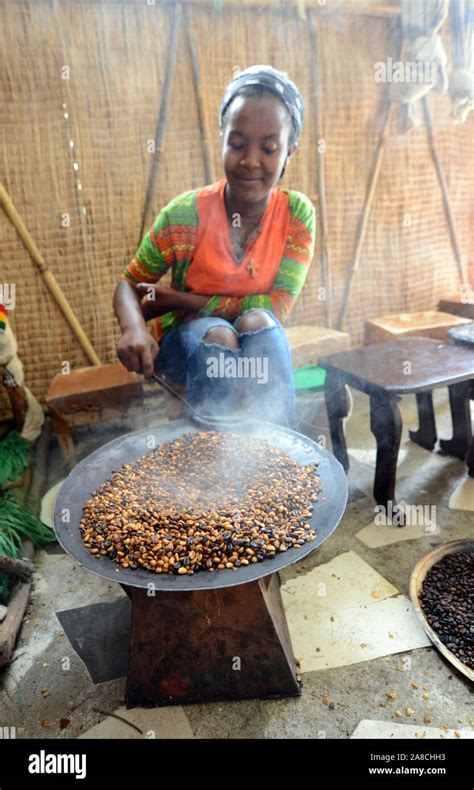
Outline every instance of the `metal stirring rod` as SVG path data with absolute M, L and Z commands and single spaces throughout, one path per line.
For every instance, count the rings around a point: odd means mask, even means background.
M 156 374 L 152 374 L 152 378 L 162 385 L 166 390 L 190 409 L 195 414 L 197 418 L 204 422 L 212 422 L 216 423 L 227 424 L 241 421 L 241 417 L 213 417 L 200 414 L 188 401 L 177 392 L 163 379 Z

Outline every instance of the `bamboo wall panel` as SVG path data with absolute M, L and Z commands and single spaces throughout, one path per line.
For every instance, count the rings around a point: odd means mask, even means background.
M 141 2 L 16 2 L 3 0 L 0 36 L 0 151 L 0 177 L 103 362 L 114 361 L 119 330 L 112 309 L 112 295 L 118 274 L 136 250 L 152 157 L 147 148 L 155 133 L 170 32 L 171 6 Z M 404 137 L 397 137 L 391 129 L 345 323 L 355 345 L 361 341 L 366 318 L 393 311 L 435 308 L 439 298 L 460 288 L 438 188 L 423 126 Z M 398 52 L 397 16 L 318 15 L 319 86 L 325 145 L 329 259 L 334 289 L 332 315 L 335 319 L 353 249 L 355 233 L 381 123 L 381 102 L 387 86 L 374 83 L 374 63 Z M 217 8 L 201 3 L 189 3 L 188 15 L 197 40 L 215 176 L 222 177 L 217 106 L 234 69 L 265 62 L 287 71 L 303 91 L 308 115 L 298 147 L 281 185 L 304 191 L 317 204 L 316 143 L 311 106 L 310 52 L 307 24 L 294 7 Z M 65 359 L 75 368 L 88 362 L 4 214 L 0 214 L 1 282 L 17 283 L 16 310 L 9 313 L 30 388 L 41 398 Z M 158 182 L 152 208 L 155 214 L 175 194 L 205 184 L 196 102 L 183 17 Z M 461 245 L 466 261 L 472 261 L 472 117 L 460 128 L 449 119 L 450 103 L 446 96 L 431 99 L 437 145 L 445 168 Z M 289 323 L 323 323 L 323 303 L 317 298 L 321 278 L 319 237 L 313 265 Z M 5 398 L 0 404 L 0 415 L 8 412 Z M 71 226 L 61 227 L 67 213 Z M 70 79 L 63 79 L 65 65 Z

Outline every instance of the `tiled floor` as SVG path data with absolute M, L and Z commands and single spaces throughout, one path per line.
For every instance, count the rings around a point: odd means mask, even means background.
M 436 543 L 472 536 L 473 513 L 448 508 L 449 497 L 466 475 L 463 462 L 423 450 L 408 440 L 408 427 L 417 427 L 413 397 L 401 400 L 404 424 L 397 484 L 398 499 L 413 505 L 426 505 L 435 525 L 401 529 L 373 526 L 374 504 L 372 497 L 374 440 L 369 430 L 368 402 L 364 395 L 354 392 L 354 411 L 346 427 L 351 458 L 349 502 L 343 520 L 333 536 L 319 550 L 282 573 L 282 590 L 296 656 L 302 660 L 303 690 L 300 698 L 219 703 L 172 708 L 126 710 L 123 706 L 128 650 L 128 600 L 120 587 L 85 571 L 55 545 L 38 554 L 33 594 L 20 635 L 14 661 L 1 677 L 0 702 L 0 726 L 16 727 L 16 737 L 163 737 L 351 738 L 378 734 L 382 737 L 468 737 L 474 735 L 474 700 L 467 682 L 431 646 L 417 622 L 408 599 L 409 576 L 416 561 Z M 76 432 L 79 459 L 120 433 L 164 420 L 163 397 L 149 395 L 140 421 L 85 427 Z M 302 431 L 329 446 L 323 395 L 305 393 L 298 398 Z M 68 474 L 53 437 L 50 449 L 47 488 Z M 446 392 L 435 392 L 439 436 L 450 436 L 450 423 Z

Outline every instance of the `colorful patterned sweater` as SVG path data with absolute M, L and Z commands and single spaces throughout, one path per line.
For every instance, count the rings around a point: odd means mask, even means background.
M 209 295 L 209 300 L 199 312 L 191 315 L 182 310 L 172 310 L 151 321 L 151 332 L 157 340 L 184 320 L 214 315 L 232 321 L 249 308 L 263 308 L 269 310 L 282 322 L 287 318 L 302 288 L 313 256 L 315 243 L 315 209 L 310 200 L 300 192 L 274 188 L 260 223 L 259 234 L 247 245 L 242 261 L 235 258 L 224 200 L 225 177 L 210 185 L 180 194 L 164 207 L 143 239 L 134 257 L 122 274 L 122 278 L 133 284 L 144 282 L 155 283 L 171 268 L 172 286 L 178 290 Z
M 5 331 L 8 325 L 8 319 L 5 306 L 1 303 L 0 304 L 0 331 Z

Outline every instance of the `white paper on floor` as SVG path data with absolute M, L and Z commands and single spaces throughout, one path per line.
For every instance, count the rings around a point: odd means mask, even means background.
M 108 738 L 133 739 L 153 738 L 160 739 L 171 739 L 194 738 L 193 733 L 182 707 L 173 707 L 162 708 L 136 708 L 128 709 L 122 707 L 114 711 L 116 715 L 126 719 L 141 730 L 142 734 L 134 728 L 116 718 L 109 716 L 102 721 L 85 732 L 78 738 L 110 739 Z
M 424 739 L 474 739 L 474 730 L 461 730 L 433 727 L 429 727 L 422 725 L 394 723 L 395 722 L 372 720 L 363 720 L 358 724 L 350 739 L 366 739 L 370 738 L 381 739 L 411 739 L 415 738 Z
M 347 551 L 325 564 L 319 566 L 303 576 L 299 576 L 285 583 L 282 588 L 284 595 L 284 606 L 290 611 L 291 599 L 305 597 L 312 603 L 317 596 L 318 608 L 352 608 L 360 604 L 364 604 L 396 595 L 398 590 L 353 551 Z M 300 609 L 300 599 L 295 609 Z
M 398 590 L 355 553 L 351 551 L 338 556 L 328 563 L 320 566 L 305 575 L 289 581 L 282 586 L 282 594 L 295 656 L 300 658 L 303 672 L 338 667 L 431 645 L 417 618 L 411 603 L 405 596 L 397 595 Z
M 466 477 L 456 489 L 451 496 L 449 500 L 449 509 L 456 509 L 468 511 L 474 511 L 474 477 Z
M 407 524 L 403 527 L 396 526 L 391 524 L 387 525 L 380 524 L 376 524 L 372 521 L 355 535 L 356 537 L 367 546 L 372 549 L 408 540 L 423 538 L 437 533 L 437 528 L 433 528 L 429 525 L 425 525 Z

